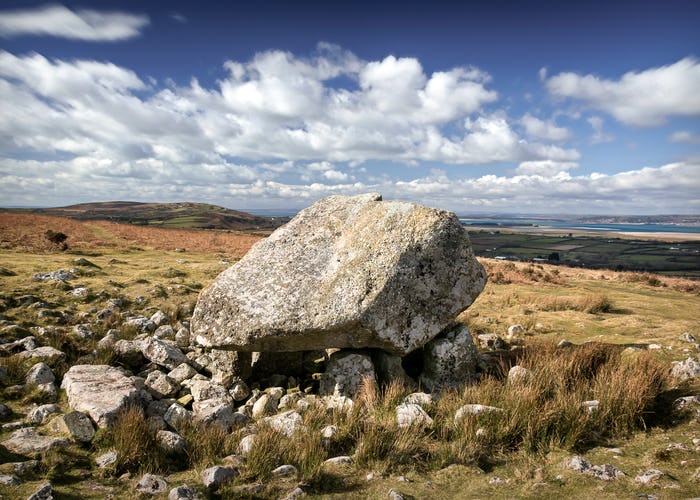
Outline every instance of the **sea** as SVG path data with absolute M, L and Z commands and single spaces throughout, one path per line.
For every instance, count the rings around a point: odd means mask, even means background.
M 700 234 L 700 226 L 673 224 L 611 223 L 607 224 L 601 223 L 582 223 L 567 221 L 559 221 L 524 219 L 479 218 L 479 219 L 460 218 L 461 223 L 465 226 L 471 226 L 484 227 L 497 229 L 501 228 L 516 229 L 520 231 L 551 229 L 555 229 L 559 231 L 574 231 L 630 233 L 685 233 Z

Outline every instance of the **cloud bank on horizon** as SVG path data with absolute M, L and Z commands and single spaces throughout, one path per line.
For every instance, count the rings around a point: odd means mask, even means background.
M 542 102 L 522 111 L 515 108 L 486 68 L 459 65 L 428 72 L 419 58 L 389 55 L 369 61 L 338 45 L 321 42 L 311 55 L 271 49 L 256 52 L 247 60 L 223 60 L 223 77 L 208 86 L 194 75 L 185 86 L 167 78 L 157 79 L 112 62 L 91 58 L 49 57 L 36 52 L 16 53 L 0 49 L 0 195 L 4 205 L 58 205 L 97 200 L 204 201 L 239 208 L 298 208 L 326 195 L 380 191 L 387 198 L 405 199 L 462 212 L 599 213 L 700 213 L 700 154 L 670 155 L 665 162 L 623 169 L 585 164 L 588 148 L 615 145 L 619 131 L 675 126 L 676 118 L 682 126 L 663 139 L 669 144 L 698 145 L 700 63 L 692 54 L 660 66 L 625 72 L 616 78 L 568 71 L 550 75 L 544 66 L 535 77 L 543 90 Z M 0 12 L 0 37 L 39 35 L 94 42 L 112 42 L 142 37 L 153 20 L 142 14 L 77 10 L 56 5 Z M 171 13 L 180 25 L 187 26 L 186 17 Z M 607 130 L 614 123 L 616 134 Z

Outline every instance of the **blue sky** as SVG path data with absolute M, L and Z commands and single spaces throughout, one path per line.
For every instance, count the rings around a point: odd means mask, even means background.
M 509 212 L 551 214 L 700 214 L 700 2 L 674 0 L 659 2 L 580 2 L 516 1 L 434 2 L 413 6 L 405 2 L 269 2 L 244 5 L 237 2 L 3 2 L 0 20 L 0 206 L 54 206 L 91 201 L 200 201 L 241 209 L 298 209 L 325 195 L 379 191 L 388 199 L 404 199 L 468 214 Z

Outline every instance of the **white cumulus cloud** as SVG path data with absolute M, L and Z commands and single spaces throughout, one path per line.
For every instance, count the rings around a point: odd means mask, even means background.
M 642 126 L 651 126 L 664 123 L 668 117 L 675 115 L 688 116 L 700 116 L 700 94 L 697 90 L 700 86 L 700 63 L 694 57 L 687 57 L 672 64 L 624 74 L 619 80 L 608 80 L 592 74 L 582 75 L 571 72 L 560 73 L 549 78 L 546 82 L 547 88 L 552 95 L 583 100 L 593 107 L 609 113 L 619 121 L 629 125 Z
M 680 130 L 672 133 L 669 138 L 672 142 L 681 143 L 696 144 L 700 144 L 700 134 L 695 133 L 685 130 Z
M 526 161 L 519 164 L 515 171 L 517 174 L 524 175 L 537 175 L 549 177 L 559 174 L 578 167 L 578 163 L 574 162 L 561 162 L 550 160 L 543 160 L 539 161 Z
M 118 12 L 107 12 L 88 9 L 72 10 L 62 5 L 50 4 L 33 8 L 0 11 L 0 36 L 8 38 L 17 36 L 28 35 L 48 36 L 89 41 L 116 41 L 125 40 L 139 36 L 144 28 L 150 23 L 149 16 Z
M 545 121 L 526 113 L 520 120 L 520 122 L 524 128 L 527 135 L 537 139 L 558 142 L 565 141 L 571 138 L 572 134 L 566 127 L 557 126 L 552 120 Z

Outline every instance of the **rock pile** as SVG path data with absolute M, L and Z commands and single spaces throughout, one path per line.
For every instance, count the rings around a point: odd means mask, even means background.
M 298 214 L 293 220 L 253 247 L 243 259 L 225 271 L 201 294 L 192 318 L 192 334 L 199 345 L 237 351 L 240 359 L 242 353 L 261 352 L 274 359 L 277 352 L 298 353 L 299 364 L 305 351 L 324 349 L 361 349 L 347 356 L 365 356 L 362 361 L 346 362 L 364 375 L 372 374 L 370 349 L 380 349 L 385 355 L 401 357 L 425 347 L 425 359 L 417 362 L 427 367 L 421 382 L 432 389 L 462 383 L 472 375 L 476 366 L 476 350 L 466 327 L 453 327 L 455 317 L 473 302 L 485 285 L 486 272 L 474 257 L 467 234 L 454 214 L 404 202 L 382 200 L 378 193 L 350 197 L 334 196 L 321 200 Z M 351 395 L 358 384 L 352 382 L 344 390 L 327 376 L 321 381 L 325 391 Z M 328 368 L 337 366 L 342 356 L 335 353 Z M 289 369 L 288 355 L 283 367 Z

